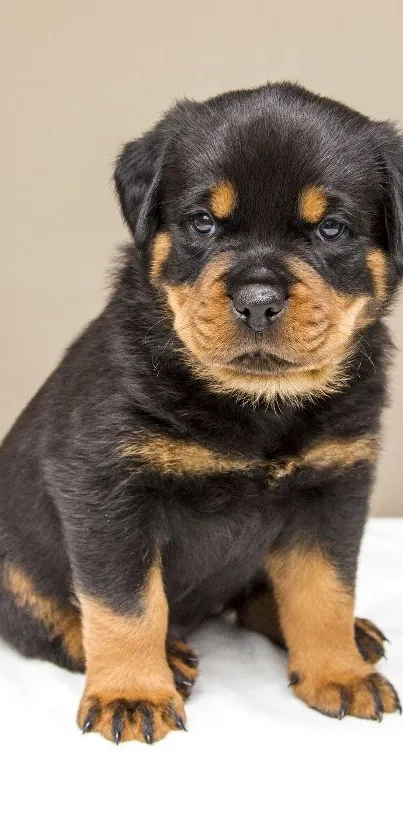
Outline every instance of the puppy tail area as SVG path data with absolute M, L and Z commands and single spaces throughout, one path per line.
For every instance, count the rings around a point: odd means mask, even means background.
M 46 595 L 39 593 L 29 579 L 18 567 L 6 562 L 1 564 L 0 583 L 0 634 L 4 640 L 26 657 L 48 661 L 73 672 L 85 672 L 85 661 L 83 647 L 80 611 L 72 604 L 63 604 Z

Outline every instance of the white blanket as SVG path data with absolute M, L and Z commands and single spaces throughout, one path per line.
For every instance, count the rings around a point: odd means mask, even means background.
M 153 746 L 126 742 L 117 747 L 94 734 L 83 736 L 75 726 L 75 715 L 84 680 L 49 664 L 23 659 L 4 644 L 0 645 L 0 776 L 0 830 L 4 839 L 19 837 L 97 837 L 203 837 L 297 837 L 351 839 L 402 835 L 403 717 L 386 715 L 382 724 L 350 718 L 339 721 L 326 718 L 295 699 L 287 687 L 285 655 L 261 637 L 215 621 L 202 628 L 190 640 L 201 657 L 201 673 L 188 707 L 188 733 L 176 732 Z M 369 522 L 363 546 L 359 580 L 357 614 L 374 620 L 393 642 L 381 668 L 403 697 L 403 519 L 380 519 Z

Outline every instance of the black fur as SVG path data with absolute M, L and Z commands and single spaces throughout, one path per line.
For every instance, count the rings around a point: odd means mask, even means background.
M 119 453 L 119 446 L 140 429 L 201 443 L 217 452 L 268 460 L 294 455 L 318 440 L 378 432 L 385 395 L 385 373 L 391 345 L 382 319 L 396 291 L 403 266 L 403 154 L 401 141 L 392 125 L 372 121 L 336 103 L 286 83 L 222 95 L 203 104 L 185 101 L 175 106 L 151 132 L 124 147 L 116 167 L 116 185 L 125 218 L 135 239 L 126 249 L 112 295 L 104 312 L 86 329 L 20 417 L 2 445 L 0 460 L 0 558 L 21 567 L 40 592 L 64 604 L 77 587 L 121 613 L 136 612 L 144 580 L 157 549 L 161 548 L 171 623 L 188 629 L 232 601 L 253 582 L 270 547 L 314 540 L 322 544 L 348 586 L 354 586 L 357 556 L 373 477 L 373 467 L 363 462 L 342 473 L 303 469 L 271 488 L 264 468 L 224 475 L 175 478 L 150 469 L 139 470 Z M 369 246 L 382 247 L 390 257 L 388 297 L 378 319 L 360 334 L 349 368 L 349 380 L 339 392 L 301 405 L 252 403 L 214 392 L 188 368 L 159 295 L 149 280 L 150 249 L 157 230 L 168 230 L 174 239 L 165 274 L 173 284 L 194 280 L 211 256 L 234 247 L 244 274 L 274 250 L 273 267 L 277 266 L 278 252 L 297 255 L 309 261 L 339 292 L 355 295 L 371 292 L 371 279 L 364 262 Z M 322 183 L 334 191 L 352 232 L 344 242 L 325 247 L 295 217 L 295 198 L 306 183 Z M 239 210 L 214 240 L 202 242 L 189 234 L 188 213 L 204 205 L 211 185 L 226 178 L 236 182 L 242 195 Z M 0 630 L 23 653 L 55 660 L 54 648 L 14 605 L 8 592 L 0 592 Z

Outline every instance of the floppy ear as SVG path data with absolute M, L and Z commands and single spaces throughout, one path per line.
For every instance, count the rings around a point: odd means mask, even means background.
M 398 274 L 403 275 L 403 138 L 391 123 L 382 123 L 382 165 L 384 170 L 383 181 L 385 222 L 388 246 L 391 258 Z
M 160 221 L 160 191 L 162 171 L 166 142 L 161 122 L 139 139 L 126 144 L 117 159 L 114 176 L 116 189 L 125 221 L 131 230 L 138 248 L 142 250 L 149 238 L 157 228 Z

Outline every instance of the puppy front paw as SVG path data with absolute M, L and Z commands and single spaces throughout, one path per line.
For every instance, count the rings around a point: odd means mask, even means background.
M 388 680 L 383 676 L 375 671 L 355 675 L 331 674 L 319 673 L 305 678 L 303 672 L 291 671 L 290 676 L 290 684 L 295 694 L 311 707 L 328 716 L 341 719 L 348 715 L 366 719 L 381 721 L 384 713 L 401 712 L 401 706 L 397 692 Z
M 176 691 L 169 693 L 154 696 L 147 691 L 139 689 L 115 695 L 105 692 L 84 693 L 79 708 L 77 721 L 84 734 L 91 731 L 101 733 L 105 738 L 118 744 L 122 741 L 137 740 L 150 744 L 162 739 L 172 730 L 186 730 L 185 722 L 186 718 L 182 699 Z

